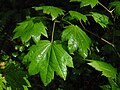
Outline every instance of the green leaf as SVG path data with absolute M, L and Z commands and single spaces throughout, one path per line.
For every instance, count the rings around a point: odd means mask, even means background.
M 83 20 L 85 23 L 87 21 L 87 17 L 84 15 L 78 12 L 74 11 L 69 11 L 69 12 L 72 17 L 73 18 L 77 20 L 81 20 L 79 21 Z
M 25 21 L 18 24 L 19 26 L 16 27 L 14 31 L 15 33 L 15 34 L 13 38 L 14 39 L 15 39 L 19 37 L 21 37 L 22 42 L 28 42 L 32 36 L 33 39 L 34 37 L 35 42 L 38 42 L 40 39 L 41 34 L 45 36 L 45 37 L 49 37 L 47 35 L 46 28 L 42 22 L 41 21 L 37 22 L 35 22 L 35 18 L 31 18 L 31 19 Z M 38 38 L 39 36 L 39 40 Z
M 24 57 L 24 61 L 28 61 L 27 60 L 31 62 L 29 66 L 29 70 L 28 70 L 30 75 L 34 75 L 38 73 L 40 73 L 41 79 L 45 86 L 49 84 L 50 83 L 53 78 L 54 80 L 54 72 L 65 80 L 66 79 L 67 71 L 67 67 L 65 66 L 73 67 L 72 57 L 63 49 L 61 44 L 53 43 L 50 42 L 46 40 L 47 41 L 43 40 L 43 41 L 41 40 L 40 42 L 35 45 L 33 45 L 33 46 L 29 48 L 29 50 L 28 54 Z
M 102 71 L 102 75 L 103 75 L 109 78 L 115 79 L 116 77 L 117 72 L 116 68 L 115 68 L 110 64 L 100 61 L 92 60 L 91 59 L 89 64 L 88 62 L 88 64 L 96 69 L 96 70 L 101 71 Z
M 108 79 L 112 89 L 110 90 L 120 90 L 119 86 L 117 84 L 113 79 L 109 78 Z
M 104 29 L 107 25 L 108 23 L 109 25 L 109 18 L 105 15 L 99 13 L 93 12 L 91 12 L 92 17 L 93 17 L 96 22 L 97 23 L 99 23 Z
M 6 83 L 7 83 L 4 76 L 3 78 L 1 73 L 0 75 L 0 90 L 2 90 L 6 89 Z
M 109 7 L 114 8 L 115 8 L 115 13 L 118 17 L 120 14 L 120 1 L 115 1 L 110 3 L 109 2 Z
M 29 81 L 27 79 L 27 74 L 23 71 L 22 70 L 18 65 L 13 62 L 11 62 L 7 65 L 6 70 L 6 79 L 7 83 L 11 86 L 12 90 L 23 90 L 23 86 L 30 87 L 30 83 L 28 83 Z
M 52 20 L 54 20 L 60 15 L 64 15 L 64 14 L 63 10 L 57 7 L 49 6 L 42 6 L 38 7 L 32 7 L 36 9 L 34 10 L 43 10 L 43 13 L 48 14 L 50 14 L 52 18 Z
M 111 90 L 111 89 L 110 85 L 103 85 L 99 87 L 103 90 Z
M 80 7 L 84 7 L 90 5 L 91 5 L 92 8 L 95 7 L 98 2 L 98 0 L 70 0 L 70 2 L 76 2 L 74 1 L 79 2 L 81 2 Z
M 76 50 L 78 49 L 78 50 L 80 54 L 83 58 L 86 58 L 88 54 L 88 50 L 90 49 L 91 40 L 90 39 L 86 34 L 84 31 L 81 31 L 83 30 L 76 25 L 69 25 L 71 26 L 66 26 L 65 29 L 62 34 L 62 41 L 68 41 L 68 49 L 71 54 Z

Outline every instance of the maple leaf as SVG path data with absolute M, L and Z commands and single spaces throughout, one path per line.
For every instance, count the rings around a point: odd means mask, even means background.
M 70 14 L 74 19 L 82 21 L 80 20 L 83 20 L 85 23 L 87 21 L 87 17 L 84 15 L 76 11 L 69 11 Z
M 62 34 L 62 41 L 68 41 L 68 49 L 71 54 L 76 50 L 78 49 L 79 52 L 82 57 L 85 58 L 87 57 L 89 48 L 90 48 L 91 41 L 89 37 L 88 37 L 84 31 L 81 31 L 83 30 L 76 25 L 69 25 L 71 26 L 66 26 L 65 29 Z
M 45 36 L 45 37 L 49 37 L 47 35 L 46 29 L 47 29 L 41 21 L 37 22 L 34 22 L 35 18 L 31 18 L 31 19 L 24 21 L 18 24 L 18 26 L 16 26 L 15 30 L 12 32 L 15 32 L 15 36 L 14 34 L 13 39 L 15 39 L 19 37 L 21 37 L 22 42 L 25 43 L 23 42 L 28 42 L 29 41 L 31 37 L 36 41 L 34 42 L 38 42 L 40 39 L 41 34 Z
M 54 80 L 54 72 L 65 80 L 66 79 L 67 71 L 67 67 L 65 66 L 73 67 L 72 57 L 63 49 L 61 44 L 53 43 L 52 43 L 49 41 L 45 40 L 41 40 L 40 42 L 35 45 L 31 46 L 28 53 L 24 58 L 25 62 L 27 60 L 31 62 L 29 66 L 29 70 L 28 70 L 30 75 L 34 75 L 38 73 L 40 73 L 41 79 L 43 82 L 45 86 L 49 84 L 50 83 L 53 78 Z
M 107 16 L 103 14 L 103 15 L 99 13 L 93 12 L 91 12 L 91 14 L 95 21 L 100 24 L 103 28 L 107 26 L 108 23 L 109 25 L 109 18 Z
M 54 20 L 60 15 L 64 15 L 64 14 L 63 10 L 57 7 L 49 6 L 42 6 L 38 7 L 32 7 L 36 9 L 35 10 L 39 11 L 37 10 L 43 10 L 43 13 L 48 14 L 50 14 L 52 18 L 52 20 Z

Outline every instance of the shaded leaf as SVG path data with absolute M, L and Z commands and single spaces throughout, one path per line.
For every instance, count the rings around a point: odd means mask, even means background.
M 82 2 L 80 3 L 80 7 L 84 7 L 90 5 L 92 8 L 95 7 L 98 2 L 98 0 L 70 0 L 70 2 L 76 2 L 74 1 L 78 2 Z
M 35 20 L 35 18 L 31 18 L 31 19 L 25 21 L 18 24 L 19 26 L 16 27 L 14 31 L 15 33 L 14 37 L 12 38 L 15 39 L 19 37 L 21 37 L 22 42 L 28 42 L 29 41 L 31 37 L 36 41 L 34 42 L 38 42 L 40 39 L 41 34 L 45 36 L 45 37 L 49 37 L 47 35 L 46 28 L 42 22 L 41 21 L 37 22 L 33 21 Z M 38 38 L 39 36 L 39 40 Z
M 40 42 L 35 45 L 33 45 L 33 46 L 29 48 L 29 52 L 28 53 L 24 58 L 25 61 L 27 61 L 27 60 L 31 62 L 29 66 L 29 70 L 28 70 L 30 75 L 34 75 L 38 73 L 40 73 L 41 79 L 45 86 L 49 84 L 50 83 L 53 78 L 54 80 L 54 72 L 65 80 L 66 79 L 67 71 L 67 67 L 65 66 L 73 67 L 72 57 L 63 49 L 61 44 L 53 43 L 52 43 L 48 41 L 43 40 L 43 41 L 41 40 Z
M 101 71 L 102 71 L 102 75 L 103 75 L 109 78 L 115 79 L 116 77 L 117 71 L 112 65 L 101 61 L 92 60 L 91 59 L 89 64 L 88 62 L 88 64 L 96 69 L 96 70 Z
M 111 90 L 111 89 L 110 85 L 103 85 L 99 87 L 103 90 Z
M 13 90 L 23 90 L 23 86 L 30 87 L 31 87 L 30 83 L 27 83 L 30 81 L 28 81 L 26 76 L 27 76 L 25 72 L 21 70 L 21 69 L 18 65 L 13 63 L 14 62 L 12 62 L 8 64 L 6 68 L 6 80 L 9 85 L 10 83 L 10 85 L 12 89 Z
M 120 14 L 120 1 L 115 1 L 110 3 L 109 2 L 109 7 L 114 8 L 115 8 L 115 13 L 118 17 Z
M 80 54 L 83 58 L 86 58 L 88 54 L 88 50 L 90 49 L 91 40 L 90 39 L 86 34 L 84 31 L 81 31 L 83 30 L 76 25 L 69 25 L 71 26 L 66 26 L 65 29 L 62 34 L 62 41 L 68 41 L 68 46 L 69 52 L 72 54 L 75 50 L 79 49 L 78 50 Z
M 50 14 L 52 18 L 52 20 L 54 20 L 60 15 L 64 15 L 64 14 L 63 10 L 57 7 L 49 6 L 42 6 L 38 7 L 32 7 L 36 9 L 34 10 L 43 10 L 43 13 L 48 14 Z
M 87 21 L 87 17 L 84 15 L 76 11 L 69 11 L 69 12 L 72 17 L 73 18 L 77 20 L 81 20 L 79 21 L 83 20 L 85 23 Z
M 109 25 L 109 18 L 105 15 L 99 13 L 93 12 L 91 14 L 94 19 L 96 22 L 97 23 L 99 23 L 104 29 L 107 25 L 108 23 Z

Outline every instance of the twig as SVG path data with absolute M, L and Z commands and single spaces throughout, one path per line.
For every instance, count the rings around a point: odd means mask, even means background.
M 113 19 L 114 19 L 114 16 L 112 12 L 115 10 L 113 9 L 114 10 L 110 10 L 101 3 L 98 1 L 98 4 L 102 6 L 106 11 L 110 13 Z
M 108 44 L 112 46 L 114 49 L 119 58 L 120 58 L 120 55 L 115 46 L 115 45 L 103 38 L 102 38 L 94 33 L 86 29 L 82 22 L 80 20 L 80 23 L 84 30 L 95 36 L 103 41 Z

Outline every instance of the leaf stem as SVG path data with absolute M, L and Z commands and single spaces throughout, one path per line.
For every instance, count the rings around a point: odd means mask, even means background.
M 120 55 L 115 46 L 115 45 L 103 38 L 90 31 L 86 29 L 82 22 L 80 20 L 80 24 L 83 28 L 83 29 L 96 37 L 100 39 L 106 43 L 112 46 L 114 49 L 119 58 L 120 58 Z
M 54 37 L 55 25 L 56 22 L 54 20 L 52 32 L 51 43 L 53 42 Z
M 71 25 L 74 25 L 72 23 L 64 19 L 61 19 Z

